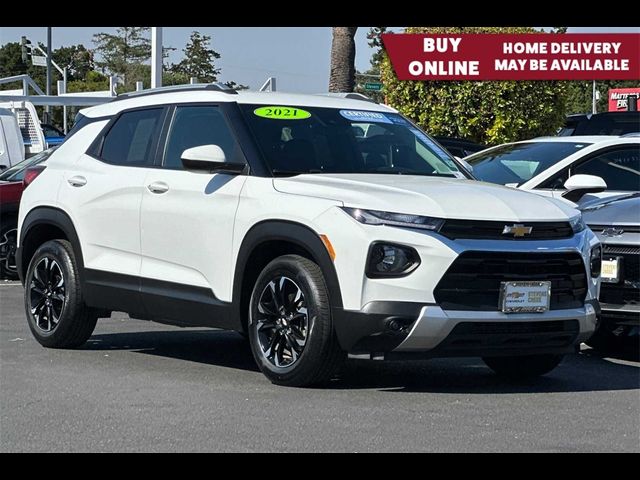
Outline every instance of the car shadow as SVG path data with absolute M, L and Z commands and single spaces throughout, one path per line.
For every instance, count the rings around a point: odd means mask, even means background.
M 334 388 L 344 389 L 373 388 L 385 391 L 476 394 L 499 393 L 505 394 L 518 393 L 548 393 L 624 390 L 640 389 L 640 366 L 620 363 L 592 354 L 582 353 L 567 355 L 561 364 L 549 374 L 532 379 L 517 381 L 508 381 L 496 375 L 478 358 L 462 358 L 434 359 L 426 361 L 396 362 L 381 363 L 361 361 L 350 362 L 343 373 L 340 384 L 336 382 Z
M 248 341 L 235 332 L 209 330 L 191 330 L 99 334 L 93 335 L 81 349 L 86 350 L 129 350 L 134 352 L 206 364 L 257 372 L 258 368 L 252 356 Z
M 478 358 L 457 358 L 387 362 L 348 360 L 340 375 L 320 388 L 342 390 L 375 389 L 383 391 L 404 392 L 481 394 L 492 393 L 529 393 L 628 390 L 640 388 L 640 366 L 601 355 L 589 348 L 578 354 L 567 355 L 561 365 L 547 375 L 530 380 L 515 382 L 507 381 L 497 376 Z M 252 356 L 248 342 L 237 333 L 206 329 L 190 330 L 96 334 L 83 346 L 83 350 L 129 350 L 133 352 L 237 369 L 258 372 L 257 367 Z

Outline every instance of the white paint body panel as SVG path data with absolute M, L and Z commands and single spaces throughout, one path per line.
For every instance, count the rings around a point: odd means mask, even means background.
M 148 185 L 160 181 L 170 187 L 166 193 L 154 194 L 144 187 L 142 197 L 141 238 L 142 259 L 141 276 L 194 286 L 211 288 L 218 298 L 225 301 L 231 301 L 232 258 L 229 254 L 232 250 L 234 223 L 242 188 L 248 177 L 190 172 L 175 170 L 148 169 L 144 184 Z

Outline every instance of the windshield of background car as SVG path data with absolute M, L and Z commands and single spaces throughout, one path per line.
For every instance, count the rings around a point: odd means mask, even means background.
M 56 148 L 50 148 L 31 157 L 11 167 L 0 174 L 0 181 L 14 182 L 18 182 L 23 180 L 25 172 L 27 168 L 38 164 L 46 160 Z
M 450 155 L 437 143 L 399 114 L 361 110 L 309 107 L 240 105 L 262 152 L 274 175 L 293 175 L 301 173 L 367 173 L 442 176 L 466 178 Z
M 465 159 L 473 168 L 473 177 L 483 181 L 500 184 L 522 184 L 549 168 L 558 162 L 590 145 L 589 143 L 581 142 L 530 142 L 526 143 L 509 144 L 481 152 Z
M 625 135 L 631 133 L 640 132 L 640 112 L 618 112 L 621 114 L 604 114 L 592 116 L 589 121 L 581 122 L 575 129 L 574 135 Z

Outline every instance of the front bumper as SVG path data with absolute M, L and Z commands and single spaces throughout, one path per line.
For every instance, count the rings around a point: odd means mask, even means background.
M 569 352 L 592 335 L 595 329 L 599 307 L 597 300 L 588 300 L 583 307 L 530 314 L 506 314 L 496 311 L 446 311 L 436 305 L 423 305 L 398 302 L 371 302 L 360 312 L 334 311 L 336 329 L 341 346 L 351 354 L 365 358 L 387 358 L 415 354 L 428 357 L 524 355 L 553 353 L 558 354 Z

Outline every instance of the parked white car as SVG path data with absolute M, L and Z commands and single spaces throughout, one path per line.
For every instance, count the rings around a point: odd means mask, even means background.
M 4 108 L 0 108 L 0 172 L 6 168 L 21 162 L 25 159 L 25 149 L 20 129 L 18 124 L 18 120 L 11 110 Z
M 513 378 L 548 373 L 595 330 L 602 248 L 594 234 L 585 226 L 580 213 L 564 202 L 468 179 L 454 159 L 422 131 L 392 108 L 356 98 L 276 93 L 238 92 L 213 84 L 129 94 L 107 104 L 83 110 L 72 132 L 25 189 L 20 206 L 18 271 L 24 283 L 27 321 L 35 338 L 46 347 L 75 347 L 87 341 L 98 319 L 112 310 L 128 312 L 132 317 L 177 324 L 224 328 L 247 333 L 256 362 L 264 374 L 275 383 L 296 386 L 318 383 L 330 379 L 347 354 L 375 360 L 421 356 L 481 356 L 494 371 Z M 361 136 L 374 125 L 380 134 Z
M 473 176 L 480 180 L 509 186 L 556 198 L 561 198 L 581 204 L 594 199 L 626 192 L 640 190 L 640 137 L 594 136 L 567 136 L 565 137 L 544 137 L 518 142 L 505 144 L 485 150 L 465 158 L 463 162 L 470 166 Z

